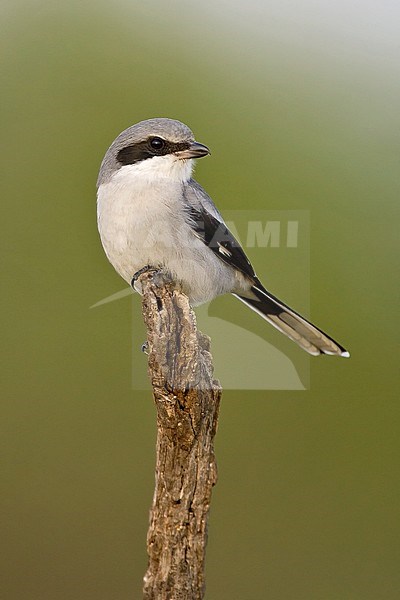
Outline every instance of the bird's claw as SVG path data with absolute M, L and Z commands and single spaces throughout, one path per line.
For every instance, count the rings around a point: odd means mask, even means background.
M 135 285 L 137 282 L 140 276 L 145 273 L 155 269 L 149 265 L 147 265 L 143 267 L 135 273 L 134 274 L 131 281 L 131 286 L 134 290 L 135 289 Z
M 142 274 L 150 272 L 156 273 L 160 270 L 150 265 L 146 265 L 136 272 L 133 276 L 131 282 L 131 287 L 140 294 L 142 293 L 142 287 L 140 284 L 139 279 Z
M 155 276 L 160 276 L 155 280 L 159 285 L 170 281 L 170 276 L 162 269 L 147 265 L 142 268 L 133 275 L 131 282 L 131 287 L 140 294 L 142 294 L 142 288 L 141 283 L 139 280 L 141 275 L 145 273 L 151 273 Z

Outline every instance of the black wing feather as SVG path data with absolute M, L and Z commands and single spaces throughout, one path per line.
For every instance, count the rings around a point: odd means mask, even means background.
M 239 243 L 227 227 L 225 223 L 219 220 L 202 207 L 197 207 L 189 206 L 188 213 L 191 220 L 191 225 L 196 233 L 213 252 L 224 262 L 232 267 L 237 269 L 250 278 L 257 282 L 258 280 L 251 264 Z

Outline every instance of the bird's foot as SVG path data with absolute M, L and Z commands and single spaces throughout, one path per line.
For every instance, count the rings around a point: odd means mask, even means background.
M 143 267 L 134 274 L 131 281 L 131 287 L 135 289 L 135 285 L 140 276 L 145 273 L 150 271 L 154 271 L 157 270 L 153 267 L 149 265 L 147 265 Z
M 156 273 L 160 272 L 158 271 L 160 270 L 150 265 L 146 265 L 135 273 L 132 278 L 131 283 L 131 287 L 140 294 L 142 293 L 142 287 L 140 283 L 139 279 L 142 274 L 151 272 Z
M 164 285 L 171 281 L 171 277 L 168 272 L 167 272 L 161 268 L 159 268 L 147 265 L 134 274 L 131 283 L 131 287 L 140 294 L 142 294 L 142 286 L 140 280 L 140 276 L 146 273 L 151 273 L 153 281 L 158 285 Z

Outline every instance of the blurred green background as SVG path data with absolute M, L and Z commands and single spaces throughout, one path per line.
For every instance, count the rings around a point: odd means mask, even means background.
M 351 360 L 312 359 L 310 391 L 225 392 L 216 444 L 220 478 L 213 496 L 207 557 L 207 600 L 368 600 L 399 598 L 398 497 L 397 321 L 394 315 L 398 297 L 394 266 L 398 227 L 399 94 L 398 6 L 395 2 L 298 0 L 244 1 L 58 2 L 4 0 L 1 9 L 2 235 L 2 432 L 1 436 L 2 596 L 5 600 L 125 600 L 141 598 L 141 581 L 146 566 L 145 541 L 153 484 L 155 417 L 151 395 L 131 389 L 131 302 L 140 310 L 139 298 L 126 298 L 91 311 L 88 307 L 124 286 L 103 255 L 95 224 L 95 184 L 99 164 L 108 145 L 122 129 L 146 117 L 167 116 L 187 122 L 199 140 L 212 148 L 213 156 L 197 166 L 197 177 L 223 209 L 309 210 L 311 216 L 310 315 L 351 349 Z M 301 310 L 285 264 L 274 276 L 274 291 Z M 298 349 L 271 329 L 271 340 L 289 355 Z M 259 275 L 268 278 L 268 265 L 256 264 Z

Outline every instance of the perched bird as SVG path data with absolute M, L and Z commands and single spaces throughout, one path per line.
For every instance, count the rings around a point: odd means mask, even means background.
M 136 273 L 147 266 L 166 270 L 181 287 L 193 306 L 209 301 L 221 294 L 231 293 L 312 355 L 327 354 L 348 357 L 349 353 L 339 344 L 266 290 L 260 281 L 239 243 L 229 231 L 214 203 L 204 190 L 192 177 L 194 159 L 211 154 L 206 146 L 195 141 L 192 131 L 180 121 L 164 118 L 155 118 L 140 122 L 123 131 L 110 146 L 103 159 L 98 178 L 97 208 L 99 233 L 107 257 L 118 273 L 130 284 Z

